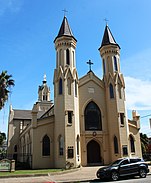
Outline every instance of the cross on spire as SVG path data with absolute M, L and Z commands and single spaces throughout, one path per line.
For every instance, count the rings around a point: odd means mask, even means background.
M 104 18 L 105 23 L 106 21 L 106 26 L 109 20 L 106 18 Z
M 69 12 L 65 9 L 61 11 L 65 12 L 64 13 L 64 15 L 65 17 L 67 12 Z
M 87 63 L 89 66 L 89 71 L 91 71 L 91 65 L 93 64 L 90 59 Z

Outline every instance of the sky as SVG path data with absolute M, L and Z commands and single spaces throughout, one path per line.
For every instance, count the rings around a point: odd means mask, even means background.
M 149 123 L 149 118 L 151 118 L 151 32 L 151 0 L 126 0 L 107 0 L 57 0 L 53 1 L 49 0 L 0 0 L 0 72 L 6 70 L 12 75 L 16 85 L 11 90 L 11 94 L 4 108 L 0 112 L 0 131 L 7 132 L 8 114 L 10 103 L 16 109 L 32 109 L 33 104 L 38 100 L 38 86 L 42 84 L 44 74 L 47 74 L 47 82 L 51 90 L 51 98 L 53 101 L 53 75 L 56 64 L 56 56 L 55 47 L 53 42 L 58 33 L 60 27 L 64 16 L 64 8 L 68 11 L 66 15 L 74 36 L 77 40 L 76 57 L 76 64 L 79 78 L 86 74 L 89 68 L 86 62 L 90 59 L 94 63 L 92 69 L 95 74 L 102 79 L 102 61 L 98 49 L 100 47 L 106 23 L 104 19 L 108 19 L 108 24 L 113 35 L 116 41 L 121 47 L 120 54 L 121 71 L 124 75 L 126 87 L 126 105 L 129 119 L 133 110 L 137 110 L 141 118 L 141 131 L 151 137 L 151 131 Z

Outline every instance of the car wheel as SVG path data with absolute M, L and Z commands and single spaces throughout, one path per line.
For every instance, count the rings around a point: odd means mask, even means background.
M 114 181 L 118 180 L 119 176 L 118 172 L 114 171 L 111 173 L 111 179 Z
M 147 174 L 145 169 L 140 169 L 139 174 L 141 178 L 145 178 Z

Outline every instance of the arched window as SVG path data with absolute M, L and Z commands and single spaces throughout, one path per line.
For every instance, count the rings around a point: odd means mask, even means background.
M 117 59 L 114 55 L 114 67 L 115 71 L 118 71 L 117 60 Z
M 131 153 L 135 153 L 135 148 L 134 139 L 132 135 L 130 135 L 130 141 Z
M 67 81 L 68 94 L 69 95 L 71 95 L 71 81 L 69 77 Z
M 114 136 L 114 152 L 115 154 L 118 153 L 118 141 L 116 136 Z
M 50 154 L 50 140 L 48 136 L 46 134 L 43 138 L 42 143 L 42 155 L 45 156 L 49 156 Z
M 101 112 L 99 108 L 94 102 L 91 102 L 86 106 L 84 114 L 85 120 L 85 130 L 102 130 L 102 123 Z
M 113 86 L 110 82 L 109 88 L 110 96 L 110 98 L 114 98 L 114 93 Z
M 62 156 L 63 156 L 63 147 L 64 145 L 63 138 L 60 134 L 59 139 L 59 155 Z
M 66 64 L 69 65 L 70 65 L 70 60 L 69 49 L 67 49 L 66 52 Z
M 59 93 L 61 96 L 62 92 L 62 78 L 60 78 L 59 83 Z

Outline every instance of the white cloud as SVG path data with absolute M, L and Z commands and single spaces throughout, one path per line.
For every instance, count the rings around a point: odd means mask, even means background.
M 131 110 L 135 109 L 136 110 L 151 110 L 151 81 L 145 81 L 131 77 L 125 77 L 126 89 L 126 98 L 127 108 Z
M 14 12 L 18 12 L 20 9 L 23 3 L 23 0 L 0 0 L 0 15 L 2 15 L 7 11 Z

